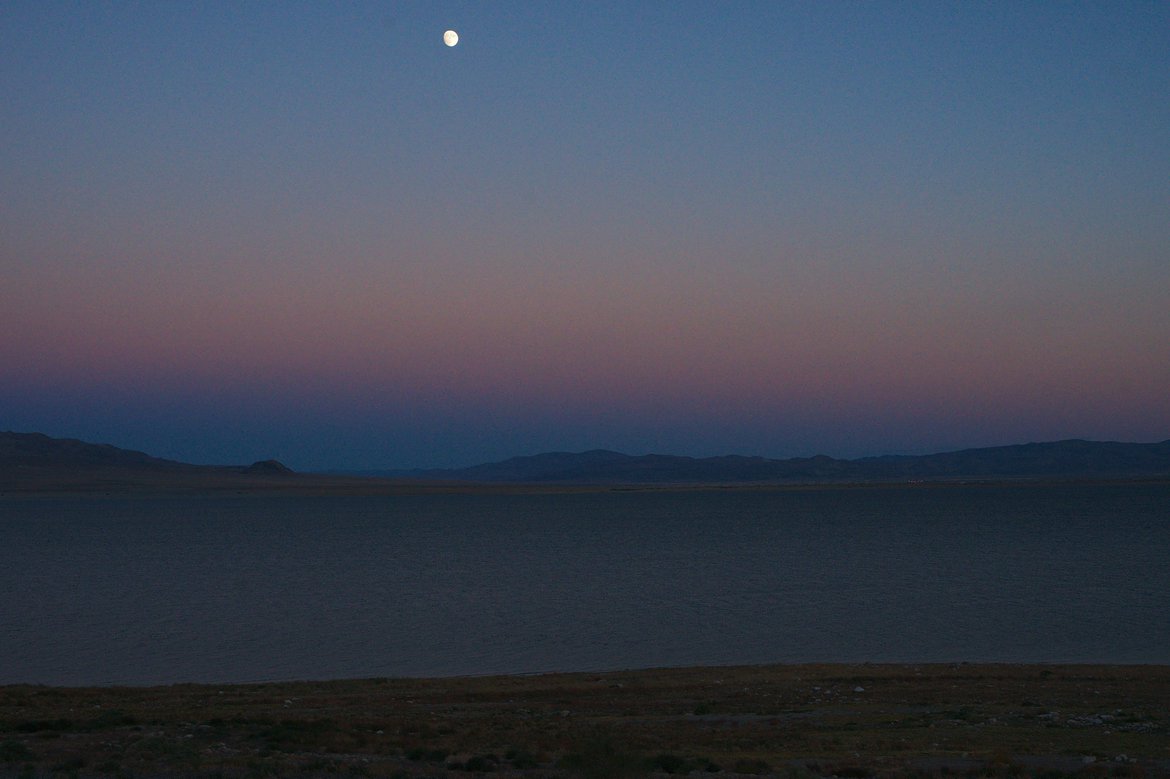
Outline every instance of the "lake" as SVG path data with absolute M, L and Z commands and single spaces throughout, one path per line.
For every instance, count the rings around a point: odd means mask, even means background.
M 1170 485 L 1081 485 L 1073 486 L 970 486 L 751 491 L 641 491 L 535 495 L 64 497 L 0 497 L 0 683 L 91 685 L 457 675 L 788 662 L 1047 662 L 1170 663 Z

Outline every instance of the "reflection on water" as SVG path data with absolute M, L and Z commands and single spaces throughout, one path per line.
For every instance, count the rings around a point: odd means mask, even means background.
M 995 487 L 742 492 L 346 497 L 4 498 L 0 508 L 0 683 L 98 684 L 475 674 L 710 664 L 823 661 L 1170 662 L 1170 486 Z

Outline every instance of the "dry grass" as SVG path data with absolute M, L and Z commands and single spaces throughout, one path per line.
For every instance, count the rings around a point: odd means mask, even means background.
M 803 666 L 675 669 L 613 673 L 421 680 L 373 680 L 246 685 L 67 689 L 26 686 L 0 687 L 0 775 L 153 776 L 470 776 L 635 776 L 693 772 L 700 775 L 847 776 L 1170 776 L 1170 667 L 1138 667 L 971 665 L 874 666 Z

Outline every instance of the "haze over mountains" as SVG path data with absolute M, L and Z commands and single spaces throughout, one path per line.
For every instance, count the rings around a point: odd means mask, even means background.
M 142 452 L 31 433 L 0 432 L 0 487 L 6 490 L 132 486 L 197 488 L 213 482 L 223 487 L 354 486 L 385 481 L 591 485 L 640 484 L 808 484 L 938 482 L 975 480 L 1170 479 L 1170 440 L 1157 443 L 1130 443 L 1075 440 L 972 449 L 919 456 L 882 456 L 848 460 L 824 456 L 778 459 L 734 455 L 704 458 L 652 454 L 633 456 L 603 449 L 579 453 L 552 452 L 459 469 L 349 472 L 342 474 L 296 474 L 272 459 L 245 466 L 200 466 L 157 458 Z

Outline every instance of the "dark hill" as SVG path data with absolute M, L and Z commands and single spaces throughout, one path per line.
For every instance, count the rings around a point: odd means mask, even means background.
M 276 479 L 286 480 L 294 472 L 275 460 L 260 461 L 250 466 L 201 466 L 153 457 L 145 453 L 104 444 L 94 444 L 72 439 L 59 439 L 36 433 L 0 432 L 0 491 L 24 492 L 47 491 L 93 491 L 131 489 L 149 489 L 166 490 L 175 488 L 206 489 L 256 488 Z
M 57 439 L 38 433 L 1 432 L 0 437 L 0 468 L 34 467 L 41 468 L 47 467 L 62 468 L 122 467 L 168 469 L 196 467 L 172 461 L 156 458 L 139 451 L 123 449 L 106 444 L 93 444 L 74 439 Z
M 964 450 L 916 457 L 886 457 L 866 458 L 855 462 L 858 468 L 879 478 L 885 474 L 914 479 L 931 479 L 960 477 L 985 479 L 1026 477 L 1087 477 L 1149 477 L 1170 475 L 1170 440 L 1147 444 L 1074 440 Z
M 282 463 L 274 459 L 267 459 L 269 460 L 258 461 L 247 467 L 243 468 L 241 472 L 249 474 L 290 474 L 295 473 Z

